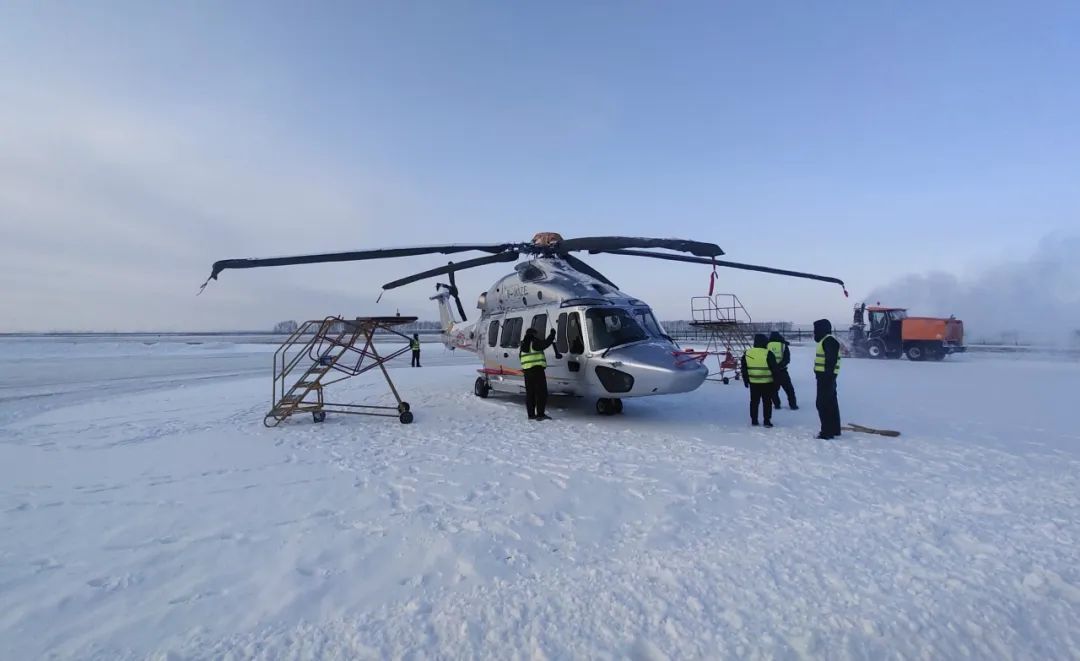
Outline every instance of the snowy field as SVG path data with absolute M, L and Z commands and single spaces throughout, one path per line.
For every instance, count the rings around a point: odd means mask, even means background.
M 968 354 L 939 363 L 844 361 L 839 394 L 845 421 L 902 430 L 901 439 L 849 434 L 834 442 L 817 441 L 808 349 L 795 348 L 793 376 L 804 408 L 776 413 L 774 430 L 750 429 L 743 387 L 708 384 L 688 395 L 628 401 L 623 416 L 598 418 L 589 402 L 556 400 L 551 423 L 529 423 L 519 398 L 472 396 L 472 360 L 428 345 L 423 368 L 392 372 L 417 417 L 409 427 L 390 419 L 331 415 L 321 426 L 301 417 L 277 429 L 265 429 L 271 347 L 225 343 L 207 345 L 0 340 L 0 658 L 158 659 L 577 658 L 1080 659 L 1080 432 L 1073 416 L 1080 400 L 1080 364 L 1046 357 Z M 377 381 L 346 383 L 344 399 L 380 395 Z

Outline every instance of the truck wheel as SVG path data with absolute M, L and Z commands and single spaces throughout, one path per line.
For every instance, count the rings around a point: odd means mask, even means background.
M 867 347 L 867 354 L 870 358 L 877 359 L 885 357 L 885 347 L 881 342 L 873 341 Z
M 491 389 L 483 377 L 478 377 L 474 384 L 474 394 L 481 398 L 487 398 Z
M 923 361 L 926 357 L 926 350 L 921 346 L 916 344 L 907 348 L 906 354 L 909 360 L 914 361 Z

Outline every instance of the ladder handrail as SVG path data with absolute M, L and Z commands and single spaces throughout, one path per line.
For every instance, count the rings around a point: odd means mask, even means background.
M 276 402 L 279 398 L 278 393 L 278 382 L 282 383 L 280 399 L 285 399 L 287 393 L 285 387 L 286 377 L 288 377 L 313 344 L 320 338 L 322 329 L 330 320 L 337 319 L 336 317 L 327 317 L 322 320 L 308 320 L 301 326 L 274 352 L 274 377 L 272 385 L 272 402 Z M 319 324 L 319 328 L 305 344 L 304 348 L 299 351 L 286 366 L 288 350 L 294 347 L 302 336 L 315 324 Z M 278 359 L 279 355 L 281 359 L 281 370 L 278 369 Z

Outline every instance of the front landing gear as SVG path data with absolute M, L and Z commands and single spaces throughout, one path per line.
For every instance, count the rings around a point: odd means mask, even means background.
M 596 407 L 597 413 L 604 415 L 612 415 L 622 413 L 623 409 L 623 403 L 621 399 L 615 398 L 601 398 L 597 400 Z

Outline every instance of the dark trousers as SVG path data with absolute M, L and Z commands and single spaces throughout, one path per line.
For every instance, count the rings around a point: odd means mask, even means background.
M 412 360 L 411 367 L 420 367 L 420 350 L 412 350 Z
M 837 381 L 835 375 L 819 373 L 815 373 L 817 381 L 817 388 L 816 405 L 819 415 L 821 427 L 821 434 L 825 436 L 841 436 L 841 422 L 837 396 Z
M 771 418 L 773 406 L 772 399 L 774 384 L 768 383 L 766 384 L 750 384 L 750 414 L 752 422 L 758 422 L 758 413 L 759 403 L 763 406 L 764 412 L 764 423 L 771 423 Z
M 535 367 L 524 370 L 524 376 L 526 392 L 526 407 L 529 418 L 545 415 L 548 395 L 545 368 L 541 367 Z
M 789 373 L 787 369 L 779 369 L 774 376 L 774 389 L 772 397 L 773 406 L 779 408 L 781 404 L 780 396 L 779 396 L 781 389 L 785 392 L 789 408 L 793 408 L 797 406 L 797 401 L 793 385 Z

